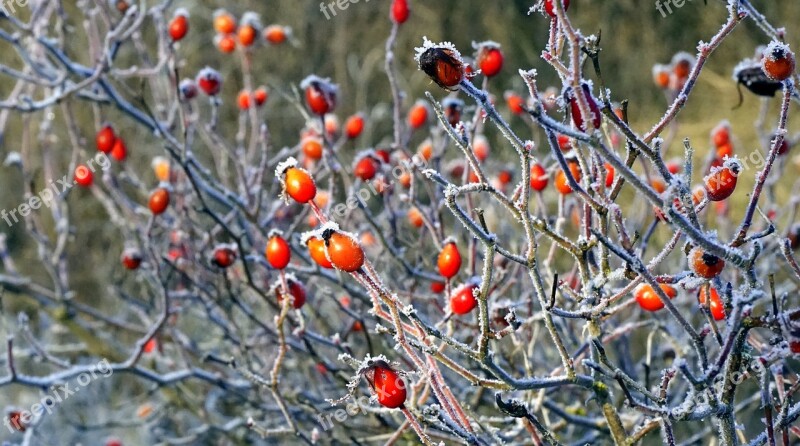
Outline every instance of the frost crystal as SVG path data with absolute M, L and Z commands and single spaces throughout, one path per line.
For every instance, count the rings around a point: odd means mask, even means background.
M 419 65 L 420 58 L 424 53 L 430 49 L 435 48 L 442 48 L 448 50 L 452 52 L 452 57 L 458 61 L 462 63 L 464 62 L 460 53 L 452 43 L 447 41 L 439 43 L 435 43 L 431 41 L 425 35 L 423 38 L 423 46 L 415 48 L 415 55 L 414 59 Z

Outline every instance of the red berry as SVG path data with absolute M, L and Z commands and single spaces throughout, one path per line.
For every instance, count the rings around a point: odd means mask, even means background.
M 729 158 L 722 166 L 712 169 L 711 173 L 704 178 L 704 187 L 709 200 L 714 201 L 721 201 L 727 198 L 734 192 L 737 182 L 737 178 L 741 170 L 741 165 L 737 160 Z
M 182 8 L 176 11 L 175 15 L 169 25 L 169 33 L 173 41 L 179 41 L 183 39 L 186 35 L 189 29 L 188 16 L 186 9 Z
M 634 295 L 641 308 L 647 311 L 653 312 L 664 308 L 664 304 L 658 296 L 653 287 L 649 284 L 640 284 L 634 291 Z M 674 298 L 677 294 L 677 292 L 672 286 L 665 284 L 659 284 L 659 286 L 670 299 Z
M 479 48 L 476 58 L 476 62 L 482 73 L 488 77 L 494 77 L 501 71 L 504 61 L 504 57 L 499 47 L 493 44 L 482 44 Z
M 583 83 L 582 86 L 583 94 L 592 116 L 592 125 L 594 129 L 599 129 L 601 125 L 601 113 L 598 104 L 592 96 L 588 84 Z M 577 128 L 583 131 L 587 131 L 588 129 L 585 125 L 585 120 L 582 114 L 577 98 L 574 92 L 570 92 L 570 108 L 573 122 Z
M 124 161 L 127 157 L 127 146 L 122 138 L 117 138 L 113 148 L 110 153 L 111 157 L 120 162 Z
M 448 122 L 452 127 L 456 127 L 460 121 L 462 112 L 464 105 L 463 101 L 459 99 L 451 97 L 446 97 L 442 102 L 443 111 L 446 118 Z
M 291 252 L 289 244 L 284 238 L 279 235 L 273 235 L 267 243 L 265 250 L 265 256 L 272 267 L 278 269 L 284 269 L 289 264 L 291 257 Z
M 227 268 L 231 266 L 235 262 L 236 258 L 236 251 L 230 247 L 224 245 L 220 245 L 215 248 L 212 257 L 212 263 L 216 266 L 222 268 Z
M 710 296 L 708 307 L 713 318 L 717 321 L 724 320 L 726 316 L 725 311 L 724 304 L 715 288 L 706 285 L 702 287 L 698 294 L 698 298 L 701 305 L 705 305 L 707 296 Z
M 301 82 L 301 88 L 305 88 L 305 94 L 306 104 L 309 110 L 314 114 L 322 116 L 332 111 L 336 106 L 338 87 L 330 83 L 329 79 L 324 79 L 311 75 Z
M 333 265 L 327 257 L 325 251 L 325 243 L 323 239 L 316 237 L 309 237 L 306 243 L 308 247 L 311 258 L 320 266 L 324 268 L 329 269 L 333 268 Z
M 422 213 L 417 207 L 413 207 L 408 210 L 407 217 L 410 224 L 418 229 L 424 225 L 424 219 Z
M 113 128 L 109 125 L 105 125 L 96 135 L 96 146 L 98 150 L 104 153 L 109 153 L 113 148 L 116 141 L 116 136 Z
M 284 174 L 284 185 L 286 194 L 299 203 L 303 204 L 313 199 L 316 195 L 316 186 L 312 177 L 306 170 L 296 167 L 289 167 Z
M 544 2 L 544 9 L 547 14 L 552 18 L 556 18 L 556 7 L 554 4 L 554 0 L 546 0 Z M 570 0 L 563 0 L 564 11 L 568 10 L 570 4 Z M 562 1 L 560 0 L 555 0 L 556 1 Z
M 123 446 L 123 444 L 121 440 L 111 437 L 113 438 L 108 438 L 105 443 L 105 446 Z
M 236 20 L 230 13 L 223 9 L 219 9 L 214 12 L 213 25 L 216 32 L 223 34 L 231 34 L 236 30 L 237 24 Z
M 364 374 L 379 403 L 386 408 L 398 408 L 404 405 L 406 398 L 406 385 L 401 376 L 391 368 L 391 366 L 384 361 L 375 359 L 373 364 Z
M 146 353 L 151 353 L 155 351 L 157 347 L 157 342 L 155 338 L 150 338 L 145 344 L 143 348 L 143 352 Z
M 292 278 L 287 278 L 287 289 L 288 293 L 292 296 L 293 300 L 292 306 L 296 309 L 300 309 L 304 304 L 307 296 L 305 287 L 299 282 L 291 279 Z M 279 303 L 282 302 L 282 294 L 280 291 L 280 287 L 277 290 L 277 298 Z
M 560 134 L 557 136 L 557 140 L 559 148 L 562 152 L 568 152 L 572 149 L 571 138 L 566 135 Z
M 539 192 L 545 189 L 549 181 L 549 176 L 544 168 L 541 164 L 537 163 L 531 167 L 530 178 L 530 187 Z
M 714 146 L 718 148 L 729 143 L 730 141 L 730 125 L 727 121 L 723 121 L 714 128 L 711 133 Z
M 605 162 L 604 167 L 607 173 L 606 172 L 605 187 L 609 189 L 612 185 L 614 181 L 615 171 L 614 167 L 609 163 Z
M 141 254 L 138 249 L 133 248 L 129 248 L 124 250 L 121 256 L 121 261 L 123 265 L 126 269 L 133 270 L 138 269 L 142 262 L 142 258 Z
M 247 47 L 252 46 L 255 42 L 256 38 L 259 33 L 253 25 L 249 24 L 243 24 L 238 30 L 237 35 L 239 42 L 242 46 Z
M 450 299 L 450 306 L 453 313 L 461 315 L 470 313 L 478 303 L 473 293 L 476 288 L 474 284 L 465 284 L 455 289 Z
M 229 54 L 235 51 L 236 47 L 236 41 L 232 35 L 227 34 L 225 35 L 217 35 L 215 38 L 216 43 L 218 48 L 222 53 Z
M 765 51 L 762 61 L 762 69 L 769 79 L 776 81 L 782 81 L 786 80 L 792 76 L 795 70 L 795 58 L 788 46 L 780 42 L 774 41 L 768 47 Z
M 408 120 L 409 126 L 413 129 L 417 129 L 423 126 L 427 122 L 428 114 L 428 109 L 426 105 L 421 102 L 417 102 L 410 110 L 408 116 Z
M 357 114 L 348 118 L 345 124 L 345 132 L 346 136 L 350 139 L 354 139 L 358 137 L 362 132 L 364 128 L 364 119 L 362 114 Z
M 465 78 L 465 68 L 464 63 L 454 49 L 446 46 L 429 46 L 418 58 L 419 68 L 429 76 L 436 84 L 445 89 L 450 90 L 456 89 L 457 85 Z
M 207 95 L 214 96 L 220 92 L 222 80 L 221 75 L 215 70 L 209 67 L 206 67 L 199 72 L 196 79 L 196 83 L 201 90 Z
M 393 0 L 391 7 L 391 18 L 395 23 L 400 24 L 404 23 L 409 17 L 409 8 L 407 0 Z
M 183 100 L 190 100 L 196 97 L 198 93 L 198 89 L 196 84 L 194 80 L 190 79 L 183 79 L 179 86 L 180 95 Z
M 286 41 L 291 32 L 290 28 L 279 25 L 270 25 L 264 30 L 263 34 L 265 39 L 272 44 L 280 44 Z
M 166 211 L 169 205 L 170 201 L 170 194 L 168 190 L 164 188 L 156 188 L 151 194 L 149 200 L 149 207 L 151 211 L 154 215 L 159 215 Z
M 725 266 L 725 261 L 722 259 L 710 253 L 704 251 L 698 247 L 694 247 L 689 253 L 688 257 L 690 269 L 698 276 L 707 279 L 712 279 L 720 274 Z
M 565 173 L 563 170 L 559 170 L 555 178 L 554 184 L 556 188 L 561 194 L 566 195 L 571 194 L 573 191 L 568 181 Z M 580 182 L 582 175 L 578 163 L 574 162 L 570 162 L 568 166 L 571 173 L 576 182 Z
M 261 106 L 267 101 L 268 97 L 268 92 L 265 87 L 258 87 L 253 94 L 257 106 Z
M 22 413 L 19 411 L 12 411 L 7 414 L 7 418 L 8 422 L 13 429 L 19 432 L 25 432 L 27 428 L 25 424 L 22 421 Z
M 84 187 L 88 187 L 92 185 L 93 181 L 93 173 L 86 165 L 80 164 L 75 169 L 74 175 L 74 179 L 75 183 L 79 185 Z
M 440 293 L 444 291 L 446 286 L 445 282 L 441 282 L 435 281 L 436 282 L 431 282 L 430 288 L 433 293 Z
M 326 256 L 335 268 L 347 272 L 354 272 L 360 269 L 364 262 L 364 253 L 357 240 L 348 234 L 341 232 L 330 231 L 323 235 L 325 242 L 325 248 Z
M 462 261 L 457 245 L 452 241 L 444 245 L 438 256 L 437 264 L 440 274 L 448 279 L 454 277 L 459 271 Z
M 517 94 L 509 91 L 505 95 L 506 102 L 509 109 L 513 114 L 520 115 L 525 112 L 524 105 L 525 107 L 525 102 L 523 98 Z
M 374 178 L 380 166 L 379 161 L 377 160 L 369 154 L 368 154 L 356 160 L 356 162 L 353 168 L 353 174 L 364 182 Z

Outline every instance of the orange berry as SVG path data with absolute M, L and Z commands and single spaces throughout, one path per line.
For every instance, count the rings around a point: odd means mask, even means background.
M 409 209 L 407 216 L 409 223 L 413 226 L 418 228 L 423 226 L 424 222 L 423 216 L 420 210 L 416 206 Z
M 170 164 L 168 159 L 164 157 L 158 156 L 153 158 L 151 165 L 154 171 L 156 177 L 159 181 L 164 182 L 168 182 L 170 179 Z
M 361 135 L 365 125 L 363 115 L 359 113 L 348 118 L 345 124 L 345 133 L 349 139 L 354 139 Z
M 284 43 L 287 39 L 289 34 L 288 29 L 283 26 L 279 25 L 269 25 L 264 31 L 264 39 L 272 44 L 279 44 Z
M 239 94 L 237 100 L 239 108 L 244 111 L 249 109 L 251 104 L 250 97 L 251 96 L 250 92 L 246 90 L 242 90 Z
M 724 320 L 726 316 L 724 304 L 716 289 L 707 285 L 703 285 L 698 294 L 698 298 L 701 305 L 705 305 L 707 296 L 711 297 L 708 306 L 708 307 L 713 318 L 717 321 Z
M 156 188 L 151 194 L 149 200 L 149 207 L 151 211 L 154 215 L 158 215 L 165 212 L 170 202 L 170 194 L 168 190 L 164 188 Z
M 301 145 L 303 153 L 309 158 L 315 160 L 321 159 L 323 154 L 323 143 L 322 139 L 316 136 L 307 136 L 301 141 Z
M 308 247 L 311 258 L 321 267 L 329 269 L 333 268 L 333 264 L 328 259 L 325 253 L 325 242 L 321 238 L 315 237 L 310 237 L 306 242 Z
M 568 181 L 565 172 L 560 169 L 556 175 L 554 184 L 556 188 L 561 194 L 566 195 L 571 194 L 573 191 Z M 570 171 L 574 179 L 578 182 L 581 180 L 581 171 L 577 163 L 571 161 L 568 165 Z
M 284 178 L 285 192 L 292 198 L 299 203 L 306 203 L 314 198 L 316 194 L 316 186 L 314 181 L 310 174 L 304 169 L 296 167 L 289 167 L 284 173 Z
M 335 268 L 347 272 L 354 272 L 360 269 L 364 262 L 364 252 L 357 242 L 351 235 L 340 232 L 335 232 L 331 231 L 323 236 L 325 239 L 325 251 L 328 258 Z
M 254 26 L 247 24 L 249 25 L 244 25 L 239 28 L 237 34 L 239 42 L 242 46 L 247 47 L 252 46 L 256 39 L 258 33 Z
M 427 122 L 428 116 L 428 109 L 424 102 L 419 101 L 409 110 L 408 119 L 409 126 L 413 129 L 417 129 L 423 126 Z
M 458 272 L 462 263 L 462 260 L 457 245 L 451 241 L 444 246 L 440 252 L 437 259 L 437 264 L 440 274 L 448 279 L 454 277 Z
M 182 9 L 177 10 L 174 16 L 169 25 L 169 33 L 173 41 L 179 41 L 183 39 L 188 32 L 189 27 L 188 20 L 188 14 L 184 8 L 180 8 Z
M 634 295 L 638 304 L 639 304 L 642 309 L 653 312 L 662 309 L 665 305 L 658 296 L 653 287 L 649 284 L 640 284 L 634 291 Z M 672 286 L 665 284 L 659 284 L 659 286 L 670 299 L 672 299 L 677 295 L 677 291 Z
M 236 20 L 231 14 L 224 10 L 220 9 L 215 12 L 214 15 L 213 25 L 216 32 L 223 34 L 230 34 L 235 32 L 237 25 Z
M 217 46 L 220 51 L 224 53 L 232 53 L 236 48 L 236 42 L 234 38 L 230 35 L 218 35 L 216 39 Z
M 725 266 L 725 261 L 722 259 L 710 253 L 704 251 L 698 247 L 693 247 L 688 256 L 690 268 L 697 276 L 708 279 L 712 279 L 720 274 Z
M 291 250 L 289 244 L 284 238 L 277 234 L 270 237 L 270 238 L 266 245 L 265 252 L 265 256 L 272 267 L 278 269 L 284 269 L 289 263 L 291 259 Z
M 762 61 L 762 69 L 769 79 L 776 81 L 782 81 L 786 80 L 792 76 L 795 70 L 795 59 L 794 55 L 787 45 L 774 40 L 766 49 Z
M 544 168 L 541 164 L 537 163 L 531 167 L 530 176 L 530 187 L 539 192 L 545 189 L 549 181 L 549 176 Z

